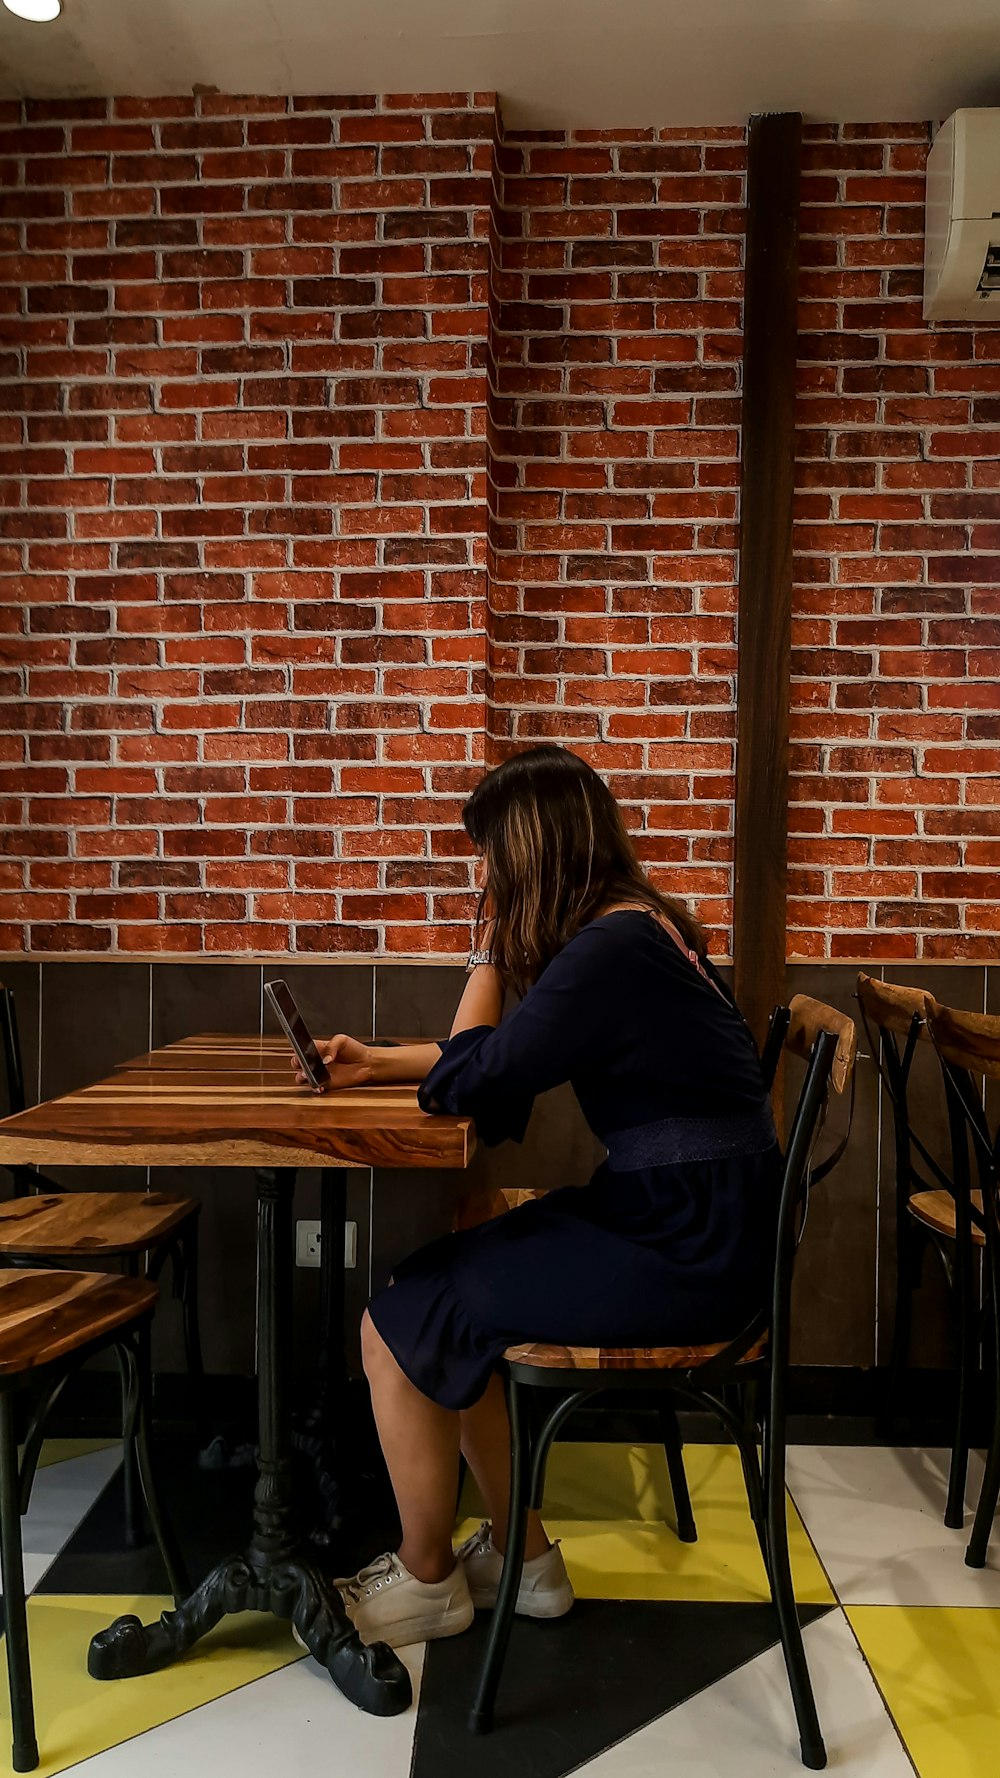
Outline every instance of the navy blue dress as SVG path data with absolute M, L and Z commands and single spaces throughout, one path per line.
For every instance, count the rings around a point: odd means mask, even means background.
M 590 1127 L 609 1151 L 589 1184 L 558 1189 L 478 1227 L 444 1236 L 407 1258 L 370 1305 L 371 1318 L 405 1373 L 424 1394 L 451 1410 L 477 1402 L 506 1346 L 530 1340 L 577 1345 L 667 1345 L 725 1339 L 739 1333 L 768 1296 L 782 1162 L 753 1037 L 710 964 L 703 974 L 653 916 L 623 909 L 590 922 L 567 944 L 500 1026 L 471 1028 L 448 1041 L 418 1093 L 424 1110 L 473 1115 L 479 1138 L 488 1145 L 523 1138 L 536 1094 L 569 1080 Z

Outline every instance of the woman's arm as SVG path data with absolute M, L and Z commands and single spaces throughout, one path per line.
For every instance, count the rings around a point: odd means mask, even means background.
M 333 1090 L 370 1084 L 419 1083 L 440 1058 L 441 1046 L 436 1043 L 398 1045 L 383 1048 L 367 1044 L 346 1034 L 340 1034 L 331 1039 L 317 1042 L 317 1049 L 327 1067 Z M 297 1085 L 309 1084 L 293 1053 L 291 1064 Z
M 466 1030 L 484 1026 L 496 1027 L 500 1022 L 503 1005 L 504 993 L 500 975 L 492 964 L 484 963 L 476 966 L 470 974 L 454 1018 L 450 1035 L 453 1037 Z
M 367 1052 L 369 1071 L 367 1078 L 371 1084 L 416 1083 L 421 1081 L 440 1058 L 441 1046 L 434 1042 L 416 1044 L 392 1045 L 384 1047 L 364 1046 Z
M 499 973 L 490 963 L 476 965 L 470 973 L 452 1023 L 451 1038 L 469 1029 L 498 1026 L 502 1015 L 504 992 Z M 438 1042 L 381 1047 L 365 1046 L 371 1072 L 368 1078 L 373 1084 L 386 1083 L 421 1082 L 440 1059 L 442 1046 Z
M 340 1088 L 368 1084 L 416 1083 L 422 1081 L 441 1058 L 441 1046 L 437 1043 L 404 1044 L 377 1047 L 342 1034 L 316 1045 L 330 1072 L 332 1088 Z M 497 1026 L 502 1012 L 503 990 L 498 972 L 490 964 L 481 964 L 471 972 L 453 1022 L 451 1035 L 476 1027 Z M 293 1057 L 296 1083 L 307 1084 Z

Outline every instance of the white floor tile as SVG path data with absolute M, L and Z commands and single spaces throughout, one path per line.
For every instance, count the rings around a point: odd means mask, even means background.
M 121 1447 L 117 1445 L 106 1449 L 97 1450 L 38 1470 L 32 1490 L 29 1512 L 22 1521 L 22 1538 L 25 1555 L 45 1556 L 48 1563 L 58 1553 L 90 1509 L 121 1462 Z
M 26 1593 L 30 1594 L 41 1578 L 54 1558 L 54 1554 L 24 1553 L 23 1562 L 24 1581 Z M 2 1579 L 0 1579 L 0 1594 L 2 1594 Z
M 982 1459 L 976 1452 L 970 1456 L 967 1521 L 964 1531 L 947 1529 L 943 1522 L 950 1452 L 939 1450 L 830 1446 L 793 1448 L 788 1455 L 788 1480 L 790 1491 L 840 1599 L 846 1604 L 1000 1606 L 1000 1524 L 993 1541 L 986 1570 L 967 1569 L 964 1558 L 982 1475 Z
M 587 1778 L 715 1778 L 738 1774 L 740 1778 L 802 1778 L 798 1739 L 781 1650 L 775 1647 L 588 1763 L 583 1770 Z M 914 1773 L 842 1612 L 836 1611 L 805 1628 L 804 1641 L 831 1769 L 841 1778 L 912 1778 Z
M 73 1778 L 172 1778 L 273 1778 L 280 1774 L 335 1773 L 355 1778 L 408 1778 L 417 1708 L 393 1718 L 373 1718 L 347 1702 L 313 1660 L 306 1659 L 72 1767 Z M 424 1644 L 402 1650 L 400 1656 L 410 1671 L 416 1701 L 423 1666 Z

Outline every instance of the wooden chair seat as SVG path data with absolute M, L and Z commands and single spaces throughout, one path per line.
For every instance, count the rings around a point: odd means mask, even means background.
M 572 1347 L 534 1342 L 509 1347 L 503 1356 L 510 1363 L 546 1369 L 627 1371 L 650 1370 L 683 1370 L 697 1368 L 726 1349 L 729 1341 L 704 1345 L 651 1348 L 627 1347 L 613 1348 Z M 767 1346 L 766 1332 L 755 1343 L 740 1362 L 746 1365 L 763 1356 Z
M 14 1269 L 0 1273 L 0 1376 L 8 1377 L 43 1367 L 122 1327 L 128 1326 L 153 1309 L 159 1293 L 156 1284 L 119 1275 L 90 1272 Z
M 111 1256 L 142 1252 L 159 1245 L 199 1209 L 195 1199 L 157 1193 L 75 1192 L 70 1191 L 15 1198 L 0 1204 L 0 1253 L 42 1257 L 57 1256 L 68 1257 Z
M 913 1194 L 908 1201 L 908 1211 L 915 1219 L 934 1231 L 950 1239 L 956 1239 L 956 1213 L 954 1200 L 949 1192 L 942 1189 Z M 970 1229 L 974 1245 L 983 1246 L 985 1242 L 984 1229 L 974 1223 Z M 983 1200 L 981 1191 L 971 1191 L 970 1198 L 979 1213 L 983 1213 Z

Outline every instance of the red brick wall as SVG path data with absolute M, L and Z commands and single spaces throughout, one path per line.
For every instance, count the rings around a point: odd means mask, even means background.
M 570 741 L 608 773 L 657 875 L 696 900 L 725 949 L 729 914 L 744 137 L 735 130 L 495 138 L 491 98 L 88 101 L 5 109 L 0 130 L 0 679 L 5 731 L 0 737 L 0 948 L 14 950 L 460 952 L 472 899 L 457 809 L 484 760 L 541 735 Z M 1000 742 L 1000 333 L 925 327 L 919 319 L 924 126 L 807 131 L 804 203 L 791 952 L 797 956 L 983 956 L 995 918 Z
M 692 896 L 723 951 L 728 946 L 735 711 L 735 596 L 745 141 L 742 130 L 578 132 L 572 138 L 508 136 L 504 152 L 504 206 L 497 355 L 498 475 L 493 650 L 497 730 L 518 744 L 551 737 L 578 747 L 610 778 L 649 865 L 678 893 Z
M 793 830 L 789 950 L 796 955 L 847 957 L 996 957 L 1000 839 L 1000 329 L 924 325 L 921 315 L 926 125 L 808 128 L 802 210 L 799 480 L 796 573 Z
M 0 866 L 0 947 L 92 951 L 456 950 L 466 945 L 469 868 L 455 837 L 458 809 L 482 762 L 485 567 L 485 347 L 493 97 L 127 101 L 28 105 L 24 124 L 6 107 L 0 172 L 2 536 L 0 540 L 0 664 L 5 705 L 3 816 L 12 828 Z

